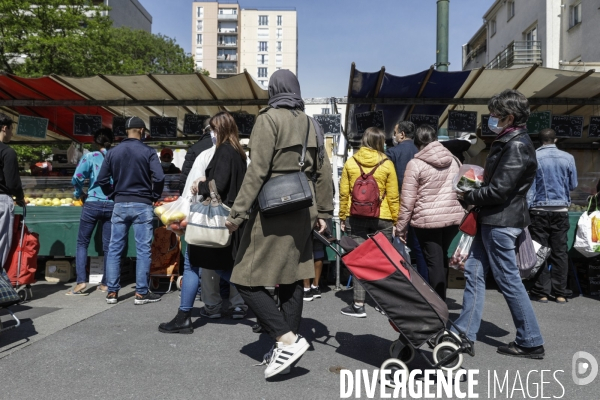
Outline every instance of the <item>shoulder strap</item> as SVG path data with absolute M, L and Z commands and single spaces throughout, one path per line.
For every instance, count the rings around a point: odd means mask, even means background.
M 301 156 L 299 163 L 300 169 L 302 171 L 304 164 L 306 153 L 309 135 L 310 127 L 311 123 L 309 118 L 307 115 L 307 130 L 305 138 L 303 145 Z

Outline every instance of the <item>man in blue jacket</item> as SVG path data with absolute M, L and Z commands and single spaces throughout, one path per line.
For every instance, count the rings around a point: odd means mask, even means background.
M 160 198 L 163 190 L 165 177 L 156 152 L 143 143 L 146 128 L 144 122 L 139 117 L 131 117 L 126 122 L 127 138 L 107 153 L 98 177 L 98 183 L 104 193 L 115 202 L 112 219 L 111 239 L 107 256 L 106 269 L 108 292 L 106 299 L 108 304 L 117 304 L 120 285 L 120 262 L 129 229 L 133 225 L 136 243 L 137 258 L 136 263 L 136 290 L 134 302 L 137 305 L 160 301 L 160 296 L 150 292 L 148 286 L 149 272 L 151 260 L 151 246 L 153 234 L 153 209 L 152 204 Z M 112 176 L 113 185 L 109 182 Z
M 551 254 L 548 260 L 551 269 L 542 268 L 535 278 L 534 286 L 530 291 L 531 299 L 538 302 L 547 303 L 550 296 L 554 294 L 556 303 L 565 304 L 572 291 L 567 289 L 568 259 L 567 233 L 569 229 L 568 208 L 571 203 L 570 194 L 577 186 L 577 173 L 573 156 L 556 148 L 556 132 L 551 129 L 544 129 L 539 134 L 539 139 L 542 145 L 536 152 L 538 167 L 536 176 L 527 196 L 530 211 L 531 223 L 529 228 L 532 239 L 540 244 L 551 248 Z

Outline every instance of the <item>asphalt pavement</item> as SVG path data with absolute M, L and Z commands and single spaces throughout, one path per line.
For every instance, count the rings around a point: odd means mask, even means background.
M 389 356 L 389 347 L 397 335 L 384 316 L 367 306 L 367 318 L 357 319 L 340 314 L 340 310 L 352 299 L 352 291 L 325 290 L 322 298 L 304 304 L 304 317 L 300 333 L 311 343 L 311 348 L 292 369 L 291 374 L 264 380 L 264 367 L 256 366 L 273 343 L 267 335 L 253 333 L 251 328 L 255 320 L 251 313 L 244 320 L 234 320 L 226 316 L 216 320 L 199 317 L 200 301 L 193 313 L 195 332 L 190 335 L 170 335 L 157 332 L 158 324 L 174 318 L 179 303 L 178 292 L 166 294 L 159 303 L 133 306 L 132 284 L 121 291 L 123 299 L 118 305 L 106 306 L 103 293 L 93 291 L 86 297 L 64 296 L 68 285 L 42 284 L 34 285 L 35 300 L 15 308 L 22 321 L 21 327 L 0 334 L 0 374 L 3 383 L 0 399 L 60 399 L 75 398 L 132 399 L 340 399 L 340 370 L 366 370 L 370 376 Z M 572 378 L 572 363 L 575 352 L 585 351 L 600 361 L 600 303 L 598 299 L 581 297 L 570 300 L 567 305 L 533 303 L 545 339 L 546 355 L 545 360 L 526 360 L 502 356 L 496 353 L 496 347 L 514 339 L 515 329 L 502 295 L 494 290 L 487 290 L 484 316 L 474 358 L 465 354 L 463 368 L 471 370 L 478 382 L 471 389 L 481 398 L 538 398 L 597 399 L 600 377 L 586 386 L 575 385 Z M 452 319 L 458 317 L 463 290 L 451 289 L 448 293 L 448 303 Z M 408 365 L 411 369 L 428 368 L 423 360 L 418 357 Z M 351 398 L 368 398 L 363 384 L 360 395 L 351 391 Z M 0 310 L 2 322 L 9 325 L 5 311 Z M 457 385 L 467 392 L 467 382 Z M 374 398 L 380 398 L 381 392 L 378 386 Z M 424 355 L 431 358 L 431 352 L 426 348 Z

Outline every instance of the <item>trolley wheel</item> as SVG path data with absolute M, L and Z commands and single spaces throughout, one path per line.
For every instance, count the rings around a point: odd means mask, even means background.
M 409 345 L 404 344 L 399 340 L 392 342 L 389 350 L 391 358 L 397 358 L 407 364 L 411 362 L 414 358 L 415 354 L 415 350 Z
M 459 349 L 459 346 L 451 342 L 442 342 L 436 346 L 433 351 L 433 359 L 436 364 L 451 354 L 455 351 Z M 454 356 L 440 365 L 440 368 L 447 371 L 453 371 L 458 369 L 461 367 L 463 360 L 463 353 L 459 353 Z
M 455 332 L 449 331 L 446 330 L 435 338 L 435 342 L 436 346 L 439 344 L 443 342 L 448 342 L 453 343 L 460 347 L 461 346 L 462 342 L 461 338 Z
M 405 370 L 405 377 L 408 378 L 409 370 L 406 364 L 402 361 L 396 358 L 390 358 L 383 362 L 381 366 L 381 370 L 385 369 L 390 370 L 390 373 L 385 375 L 386 380 L 388 381 L 387 386 L 395 389 L 396 385 L 394 381 L 394 376 L 396 371 Z
M 183 281 L 183 276 L 179 276 L 177 279 L 176 284 L 177 289 L 181 290 Z
M 27 290 L 24 288 L 20 288 L 17 292 L 18 295 L 23 302 L 27 301 L 29 296 L 28 295 Z
M 159 287 L 160 282 L 159 278 L 151 278 L 150 281 L 150 288 L 153 290 L 157 290 Z

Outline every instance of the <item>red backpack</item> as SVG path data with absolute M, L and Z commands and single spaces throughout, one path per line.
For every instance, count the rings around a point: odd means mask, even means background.
M 380 165 L 387 161 L 387 158 L 384 159 L 374 166 L 374 167 L 369 173 L 365 173 L 361 165 L 355 157 L 352 157 L 360 169 L 361 175 L 356 180 L 352 188 L 350 216 L 357 217 L 361 217 L 378 218 L 380 214 L 380 206 L 385 197 L 385 193 L 380 199 L 380 191 L 376 180 L 373 175 Z

